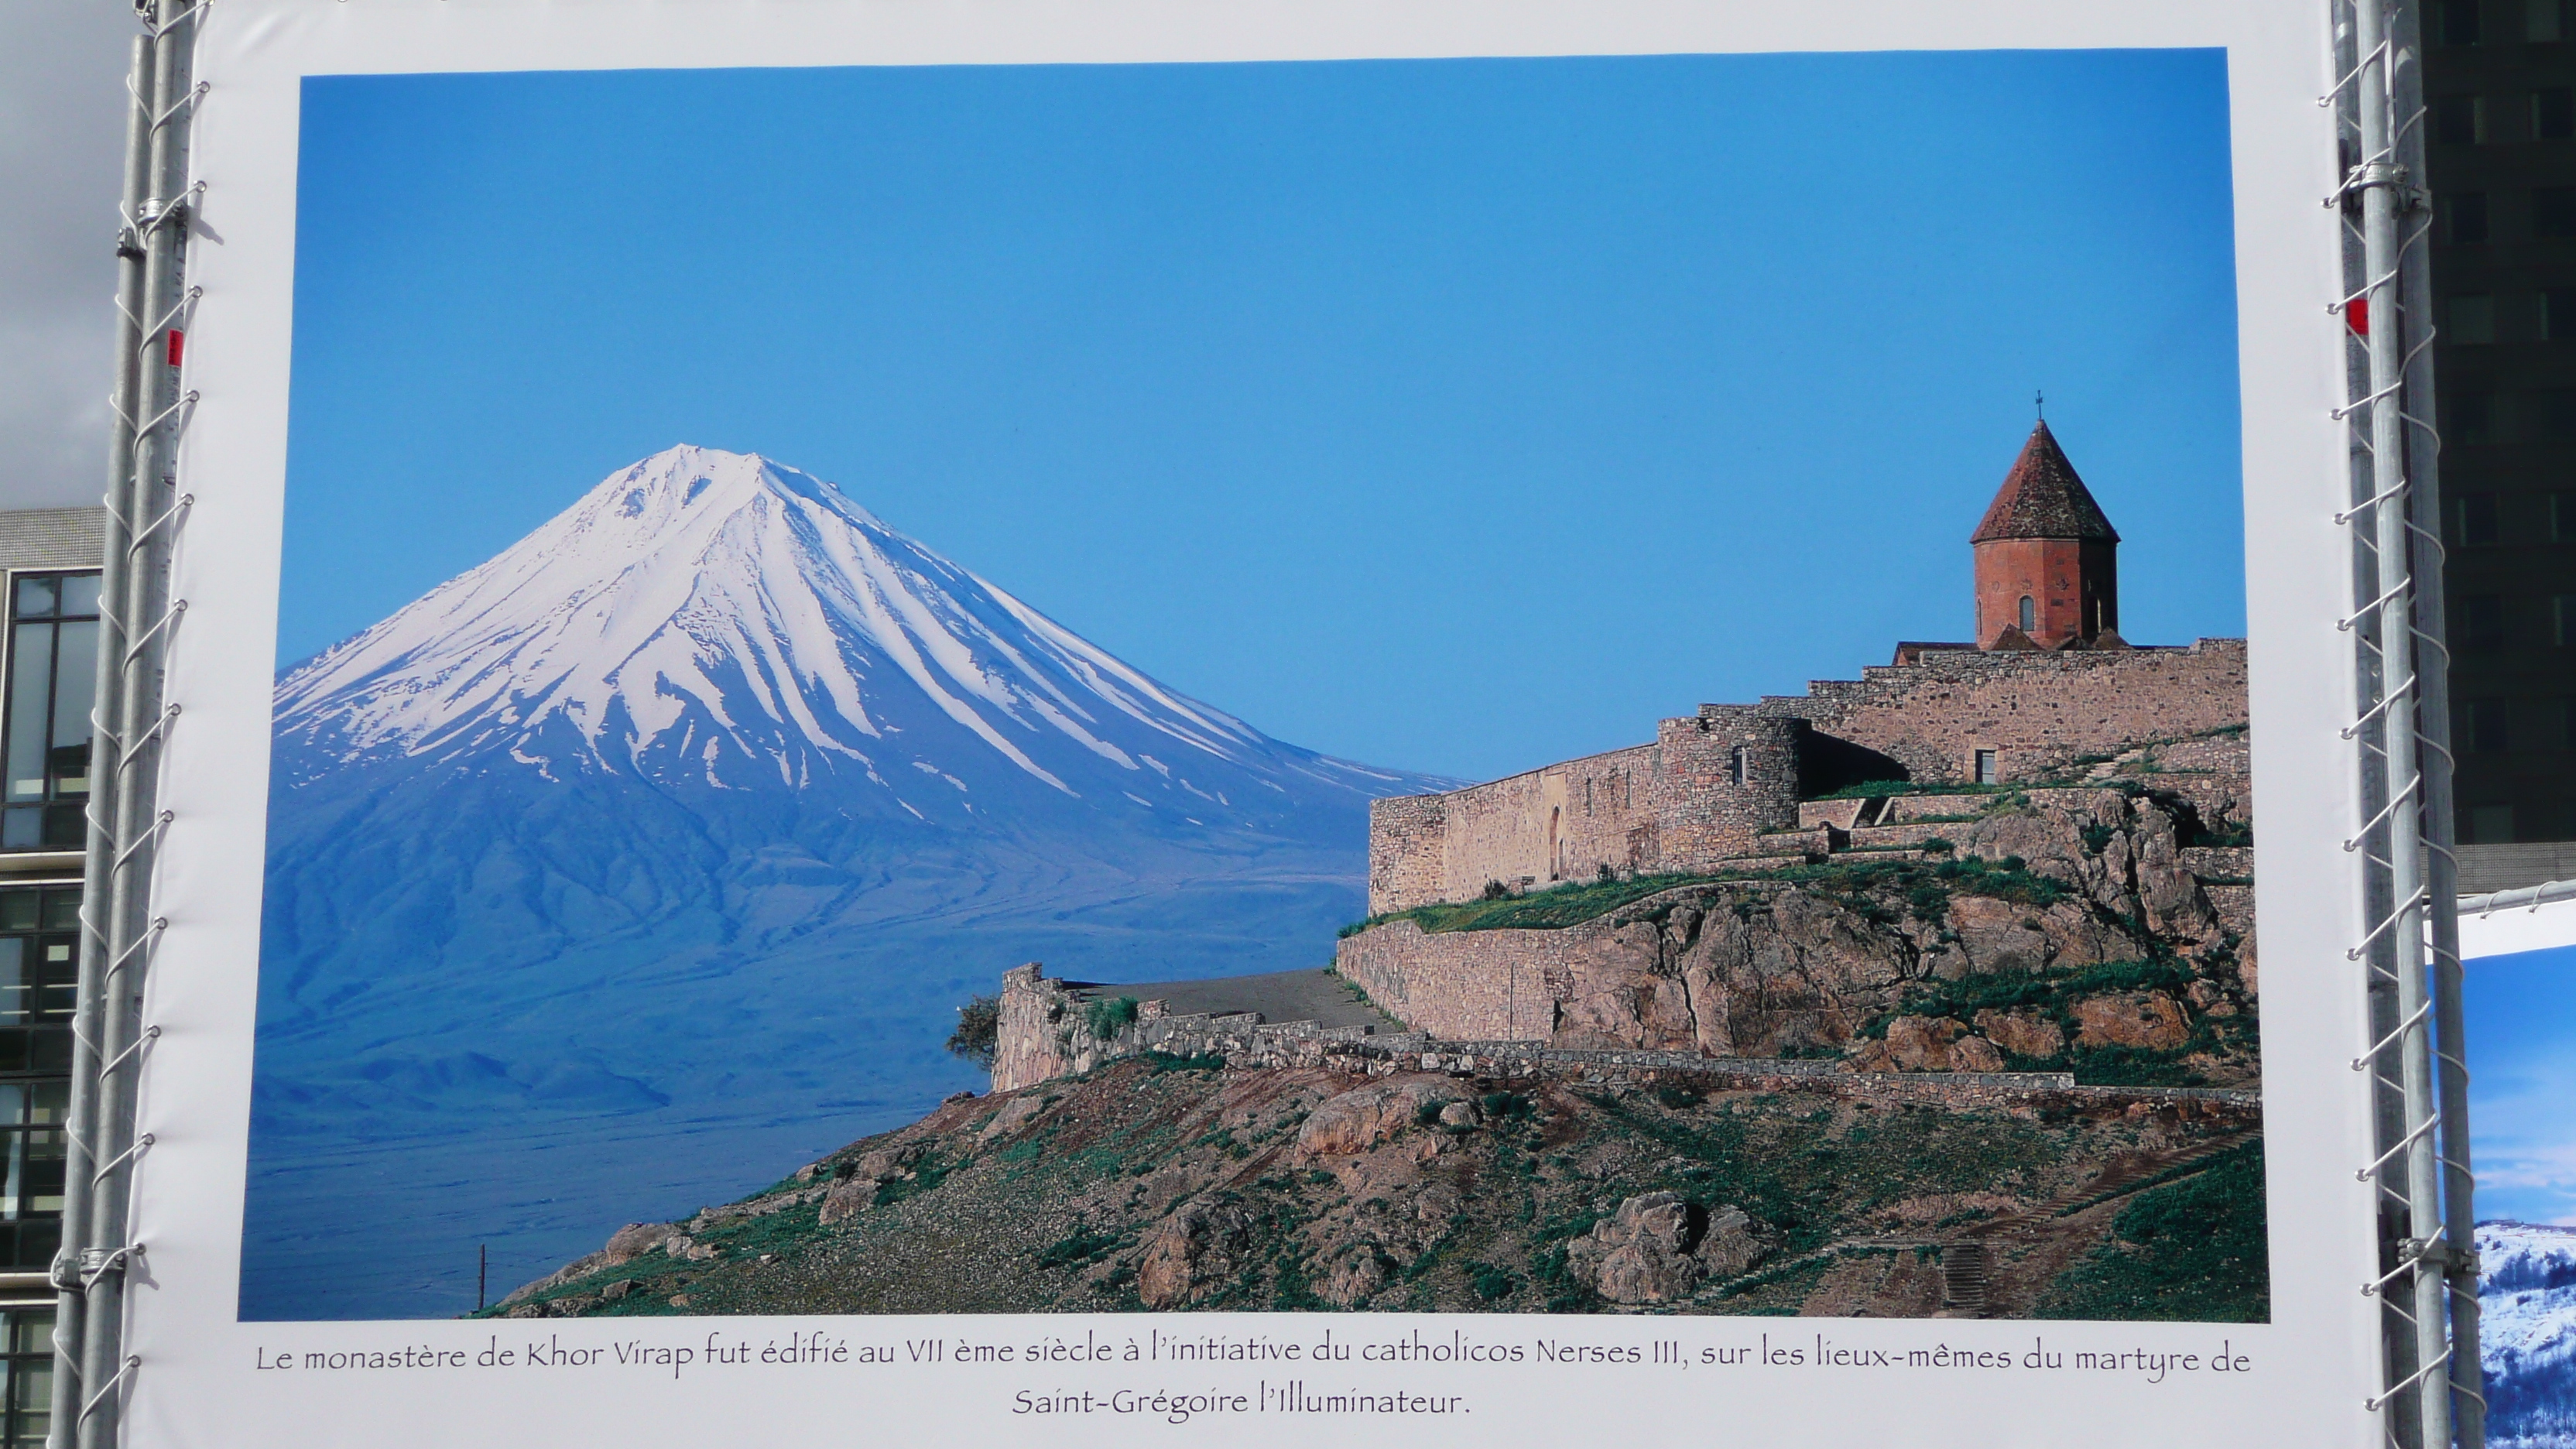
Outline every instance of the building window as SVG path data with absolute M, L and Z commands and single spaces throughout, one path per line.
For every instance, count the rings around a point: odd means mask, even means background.
M 2019 598 L 2017 615 L 2018 626 L 2026 635 L 2036 628 L 2035 604 L 2032 596 L 2023 596 Z
M 2576 239 L 2576 187 L 2552 186 L 2535 188 L 2531 194 L 2531 224 L 2533 237 L 2544 239 Z
M 2486 111 L 2483 96 L 2448 96 L 2434 102 L 2435 139 L 2442 144 L 2463 145 L 2483 144 L 2487 138 Z
M 2440 44 L 2455 46 L 2479 44 L 2481 37 L 2480 0 L 2440 0 L 2436 9 Z
M 2542 293 L 2541 331 L 2545 341 L 2576 340 L 2576 289 L 2549 289 Z M 2576 237 L 2576 217 L 2571 217 L 2571 228 L 2565 235 Z
M 2460 733 L 2469 753 L 2485 755 L 2506 753 L 2509 748 L 2506 702 L 2494 699 L 2480 699 L 2463 702 Z
M 2486 194 L 2481 192 L 2454 193 L 2444 204 L 2442 212 L 2448 242 L 2461 245 L 2482 244 L 2489 240 L 2489 220 Z
M 1973 756 L 1974 783 L 1988 785 L 2000 783 L 1997 751 L 1992 749 L 1976 749 Z
M 84 841 L 83 809 L 88 793 L 98 628 L 99 574 L 18 575 L 11 590 L 8 677 L 0 756 L 5 756 L 5 777 L 1 777 L 0 849 L 78 848 Z
M 0 1082 L 22 1073 L 66 1073 L 70 1067 L 69 1029 L 76 990 L 80 889 L 76 886 L 0 890 Z M 6 1131 L 12 1118 L 0 1109 L 0 1131 Z
M 2457 345 L 2490 345 L 2495 339 L 2493 298 L 2487 294 L 2462 294 L 2450 299 L 2447 309 L 2446 339 Z
M 2548 43 L 2560 41 L 2565 33 L 2563 0 L 2526 0 L 2525 39 L 2533 43 Z
M 52 1371 L 52 1338 L 56 1316 L 51 1309 L 12 1312 L 5 1315 L 5 1337 L 0 1337 L 0 1349 L 4 1349 L 5 1404 L 0 1404 L 0 1449 L 33 1449 L 46 1443 L 50 1424 L 50 1402 Z
M 2576 493 L 2561 491 L 2550 494 L 2549 500 L 2551 540 L 2557 542 L 2576 541 Z
M 2463 546 L 2483 546 L 2495 544 L 2499 537 L 2497 496 L 2489 491 L 2455 494 L 2451 499 L 2453 516 L 2453 542 Z
M 1729 761 L 1729 775 L 1731 783 L 1739 786 L 1748 782 L 1751 774 L 1747 748 L 1740 745 L 1731 749 Z
M 2532 98 L 2532 134 L 2537 140 L 2562 140 L 2576 138 L 2576 92 L 2562 87 L 2542 89 L 2534 92 Z
M 2576 641 L 2576 595 L 2561 594 L 2553 596 L 2551 603 L 2552 629 L 2552 643 L 2558 647 L 2565 647 Z
M 2481 446 L 2500 441 L 2494 395 L 2480 392 L 2463 392 L 2450 398 L 2450 440 L 2460 444 Z
M 2494 844 L 2511 843 L 2515 839 L 2513 807 L 2509 804 L 2472 807 L 2467 813 L 2468 839 L 2463 843 L 2478 844 Z
M 2537 410 L 2541 431 L 2551 441 L 2565 442 L 2576 441 L 2576 390 L 2562 389 L 2544 389 L 2531 394 L 2531 401 Z
M 2505 640 L 2503 597 L 2493 594 L 2468 594 L 2459 597 L 2456 636 L 2459 647 L 2465 651 L 2483 651 L 2501 647 Z

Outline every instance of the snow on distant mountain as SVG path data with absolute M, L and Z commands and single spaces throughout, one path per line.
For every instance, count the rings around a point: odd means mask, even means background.
M 716 788 L 811 787 L 823 773 L 859 774 L 920 818 L 915 800 L 972 811 L 970 779 L 1001 763 L 1074 799 L 1086 794 L 1069 776 L 1118 796 L 1138 790 L 1230 811 L 1233 802 L 1191 783 L 1190 774 L 1304 775 L 1335 789 L 1387 792 L 1409 779 L 1282 747 L 1229 715 L 1181 696 L 880 521 L 830 484 L 762 457 L 679 446 L 616 473 L 511 549 L 289 673 L 277 689 L 276 730 L 309 772 L 392 755 L 453 762 L 505 753 L 522 766 L 629 771 L 668 783 L 695 777 Z M 908 766 L 956 788 L 963 800 L 896 773 Z
M 1025 959 L 1092 979 L 1184 978 L 1282 969 L 1329 960 L 1334 927 L 1363 913 L 1367 801 L 1456 783 L 1354 764 L 1288 745 L 1165 686 L 884 523 L 830 483 L 758 456 L 679 446 L 619 471 L 507 551 L 283 675 L 276 688 L 244 1312 L 256 1318 L 453 1312 L 476 1242 L 545 1262 L 585 1249 L 601 1225 L 731 1197 L 767 1164 L 905 1119 L 968 1076 L 939 1050 L 955 1004 Z
M 2481 1350 L 2488 1396 L 2487 1443 L 2497 1449 L 2576 1449 L 2576 1228 L 2498 1221 L 2478 1224 L 2474 1239 L 2480 1262 Z

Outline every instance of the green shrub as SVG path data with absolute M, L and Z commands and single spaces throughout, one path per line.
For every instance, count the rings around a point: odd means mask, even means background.
M 1085 1017 L 1091 1035 L 1098 1040 L 1110 1040 L 1117 1036 L 1120 1030 L 1136 1021 L 1140 1003 L 1136 997 L 1122 996 L 1098 999 L 1087 1003 Z
M 1170 1071 L 1185 1071 L 1202 1072 L 1223 1070 L 1227 1060 L 1219 1053 L 1203 1053 L 1181 1056 L 1159 1051 L 1145 1053 L 1145 1060 L 1150 1070 L 1158 1074 Z
M 1109 1255 L 1123 1245 L 1119 1235 L 1092 1232 L 1086 1229 L 1077 1229 L 1073 1234 L 1041 1250 L 1036 1256 L 1036 1265 L 1042 1268 L 1087 1265 Z
M 977 995 L 958 1008 L 959 1023 L 945 1044 L 946 1050 L 989 1071 L 993 1066 L 997 1049 L 998 1021 L 998 997 L 993 995 Z

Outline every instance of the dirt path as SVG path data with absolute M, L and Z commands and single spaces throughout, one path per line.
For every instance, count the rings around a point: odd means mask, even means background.
M 1941 1242 L 1944 1314 L 1956 1317 L 2027 1317 L 2053 1280 L 2102 1239 L 2125 1199 L 2139 1191 L 2193 1175 L 2189 1170 L 2257 1134 L 2251 1129 L 2216 1133 L 2180 1149 L 2127 1151 L 2114 1155 L 2098 1175 L 2039 1206 L 1967 1227 Z

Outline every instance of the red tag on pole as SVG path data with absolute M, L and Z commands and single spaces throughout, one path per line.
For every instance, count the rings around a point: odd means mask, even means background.
M 2366 298 L 2355 298 L 2345 304 L 2344 311 L 2348 326 L 2355 335 L 2365 337 L 2369 335 L 2368 302 Z
M 181 365 L 184 333 L 179 329 L 171 328 L 167 335 L 167 364 L 174 367 Z

